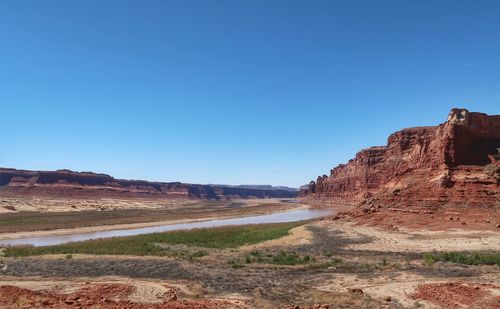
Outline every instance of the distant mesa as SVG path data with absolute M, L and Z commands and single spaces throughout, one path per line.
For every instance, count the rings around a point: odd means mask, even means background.
M 0 168 L 0 196 L 13 197 L 26 197 L 33 196 L 71 198 L 136 198 L 183 199 L 209 199 L 213 200 L 235 198 L 293 198 L 297 196 L 298 192 L 292 188 L 265 186 L 236 186 L 189 184 L 178 182 L 151 182 L 140 180 L 128 180 L 116 179 L 108 175 L 89 172 L 76 172 L 64 169 L 55 171 L 31 171 L 6 168 Z
M 362 150 L 346 164 L 341 164 L 331 170 L 329 175 L 319 176 L 316 181 L 312 181 L 305 187 L 301 187 L 298 195 L 312 203 L 349 203 L 353 204 L 366 203 L 385 205 L 429 206 L 450 205 L 485 206 L 500 205 L 500 116 L 481 113 L 456 108 L 451 110 L 446 122 L 436 126 L 426 127 L 407 128 L 390 135 L 386 146 L 378 146 Z

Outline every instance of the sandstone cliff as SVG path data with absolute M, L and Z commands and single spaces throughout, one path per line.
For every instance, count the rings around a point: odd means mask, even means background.
M 189 184 L 177 182 L 152 182 L 137 180 L 128 180 L 116 179 L 108 175 L 88 172 L 75 172 L 67 170 L 49 171 L 31 171 L 0 168 L 0 196 L 33 196 L 87 198 L 183 198 L 206 199 L 239 198 L 291 198 L 297 196 L 297 192 L 270 187 L 264 189 L 226 186 L 222 185 L 209 185 Z
M 500 204 L 500 115 L 490 116 L 482 113 L 470 112 L 465 109 L 452 109 L 446 122 L 434 127 L 421 127 L 404 129 L 389 136 L 386 146 L 374 147 L 362 150 L 346 164 L 341 164 L 330 171 L 330 175 L 321 176 L 300 191 L 300 196 L 314 202 L 365 203 L 383 205 L 413 205 L 417 206 L 454 205 L 470 205 L 487 206 Z

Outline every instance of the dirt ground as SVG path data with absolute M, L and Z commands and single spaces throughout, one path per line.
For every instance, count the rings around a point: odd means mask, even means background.
M 325 221 L 318 224 L 326 229 L 333 231 L 342 231 L 344 236 L 352 239 L 367 238 L 371 238 L 370 242 L 350 244 L 349 248 L 355 250 L 366 250 L 384 252 L 412 252 L 416 253 L 420 252 L 439 251 L 482 251 L 489 250 L 500 251 L 500 229 L 496 230 L 485 230 L 463 229 L 460 225 L 452 229 L 438 230 L 429 230 L 401 227 L 396 231 L 388 229 L 364 225 L 360 225 L 355 221 L 347 221 L 341 220 L 332 225 L 331 222 Z
M 48 304 L 54 308 L 150 308 L 498 308 L 500 304 L 500 270 L 498 266 L 471 266 L 440 262 L 430 265 L 424 263 L 421 252 L 436 250 L 456 251 L 477 250 L 500 251 L 500 232 L 475 230 L 424 231 L 415 229 L 388 230 L 341 220 L 321 220 L 293 229 L 289 235 L 282 238 L 235 249 L 203 249 L 209 254 L 191 261 L 166 257 L 104 256 L 74 255 L 70 258 L 60 255 L 25 258 L 0 258 L 0 307 L 15 308 L 42 308 L 40 304 Z M 264 256 L 271 256 L 282 251 L 292 252 L 302 257 L 308 255 L 312 262 L 293 266 L 248 262 L 244 259 L 252 252 L 259 252 Z M 470 297 L 460 297 L 456 295 L 470 295 Z M 193 247 L 187 250 L 200 250 Z
M 447 205 L 436 207 L 414 207 L 408 206 L 402 207 L 392 206 L 386 207 L 365 205 L 364 207 L 359 207 L 345 215 L 361 225 L 365 225 L 381 227 L 391 230 L 406 228 L 417 230 L 433 231 L 452 230 L 456 229 L 461 230 L 491 230 L 496 231 L 500 230 L 500 205 L 486 207 L 469 207 L 466 205 Z M 344 216 L 340 213 L 339 217 Z

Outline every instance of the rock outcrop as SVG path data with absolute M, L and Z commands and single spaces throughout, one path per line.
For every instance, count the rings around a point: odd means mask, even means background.
M 88 172 L 76 172 L 68 170 L 46 171 L 34 171 L 0 168 L 0 196 L 31 196 L 85 198 L 183 198 L 206 199 L 241 198 L 291 198 L 297 196 L 297 192 L 289 189 L 277 189 L 273 187 L 257 188 L 235 187 L 220 185 L 211 185 L 189 184 L 177 182 L 151 182 L 139 180 L 128 180 L 116 179 L 108 175 Z
M 446 122 L 434 127 L 420 127 L 404 129 L 389 136 L 386 146 L 373 147 L 362 150 L 346 164 L 342 164 L 331 170 L 329 176 L 325 175 L 319 177 L 299 192 L 300 196 L 312 202 L 350 203 L 354 204 L 363 203 L 382 205 L 407 205 L 422 206 L 451 205 L 484 206 L 500 204 L 500 115 L 490 116 L 482 113 L 470 112 L 465 109 L 452 109 Z

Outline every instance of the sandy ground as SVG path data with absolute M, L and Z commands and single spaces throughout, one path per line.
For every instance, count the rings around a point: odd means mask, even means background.
M 166 295 L 175 291 L 194 296 L 197 292 L 191 289 L 188 284 L 184 283 L 169 282 L 168 284 L 160 280 L 131 280 L 127 278 L 111 276 L 109 277 L 102 277 L 98 279 L 84 277 L 72 280 L 57 279 L 48 281 L 40 278 L 33 277 L 20 281 L 15 277 L 3 277 L 0 281 L 0 286 L 7 285 L 11 285 L 23 288 L 28 288 L 37 291 L 57 289 L 60 294 L 69 294 L 78 290 L 92 282 L 92 284 L 123 284 L 132 285 L 134 289 L 127 299 L 137 303 L 161 303 Z
M 177 309 L 189 308 L 200 309 L 213 308 L 220 309 L 224 308 L 239 309 L 249 308 L 244 302 L 237 299 L 219 299 L 215 298 L 204 299 L 197 294 L 199 292 L 196 286 L 189 286 L 185 284 L 167 283 L 156 280 L 132 280 L 125 278 L 111 277 L 97 279 L 93 278 L 81 278 L 77 280 L 61 280 L 42 281 L 37 278 L 28 278 L 24 281 L 20 282 L 14 278 L 4 278 L 0 282 L 0 306 L 7 308 L 92 308 L 121 309 L 125 308 L 144 309 L 152 308 Z
M 412 253 L 436 251 L 500 251 L 500 231 L 489 231 L 465 229 L 449 229 L 438 231 L 431 231 L 419 229 L 400 228 L 395 231 L 385 229 L 342 220 L 332 222 L 327 220 L 313 224 L 332 232 L 340 233 L 346 238 L 354 241 L 345 247 L 352 250 L 354 255 L 356 251 L 362 252 L 367 251 L 384 253 L 391 252 L 407 252 Z M 483 308 L 484 304 L 471 305 L 453 302 L 454 295 L 450 295 L 446 301 L 440 303 L 414 297 L 415 291 L 420 287 L 431 284 L 445 284 L 449 282 L 449 278 L 431 278 L 427 276 L 406 271 L 397 271 L 378 276 L 365 278 L 355 274 L 348 274 L 317 287 L 320 290 L 333 292 L 348 289 L 359 289 L 365 293 L 377 299 L 397 299 L 400 304 L 405 307 L 452 308 Z M 474 289 L 483 291 L 491 300 L 484 308 L 500 308 L 500 275 L 498 266 L 483 266 L 490 270 L 475 276 L 455 278 L 458 286 L 470 284 L 475 285 Z M 434 295 L 430 300 L 439 299 L 439 295 Z M 360 239 L 370 240 L 358 243 Z
M 338 221 L 333 222 L 329 221 L 323 221 L 317 225 L 332 230 L 341 231 L 347 237 L 353 239 L 367 237 L 372 239 L 370 243 L 352 244 L 348 248 L 355 250 L 366 250 L 386 252 L 418 252 L 441 251 L 478 251 L 487 250 L 500 251 L 500 229 L 497 231 L 468 230 L 460 229 L 452 229 L 440 231 L 432 231 L 401 228 L 397 231 L 392 231 L 371 226 L 365 226 L 356 224 L 352 222 Z
M 356 275 L 345 275 L 324 285 L 316 287 L 320 290 L 328 292 L 335 292 L 358 289 L 371 296 L 376 299 L 384 300 L 390 298 L 398 301 L 403 307 L 410 308 L 418 308 L 419 306 L 429 308 L 438 308 L 449 307 L 430 302 L 422 299 L 416 299 L 412 297 L 418 287 L 423 285 L 445 283 L 449 282 L 448 280 L 438 279 L 430 279 L 424 276 L 403 272 L 396 272 L 389 275 L 372 278 L 361 278 Z M 488 292 L 493 300 L 500 295 L 500 281 L 497 275 L 483 275 L 469 279 L 459 278 L 461 284 L 478 284 L 478 282 L 488 282 L 488 286 L 484 289 Z M 467 306 L 461 306 L 459 303 L 455 308 L 467 308 Z

